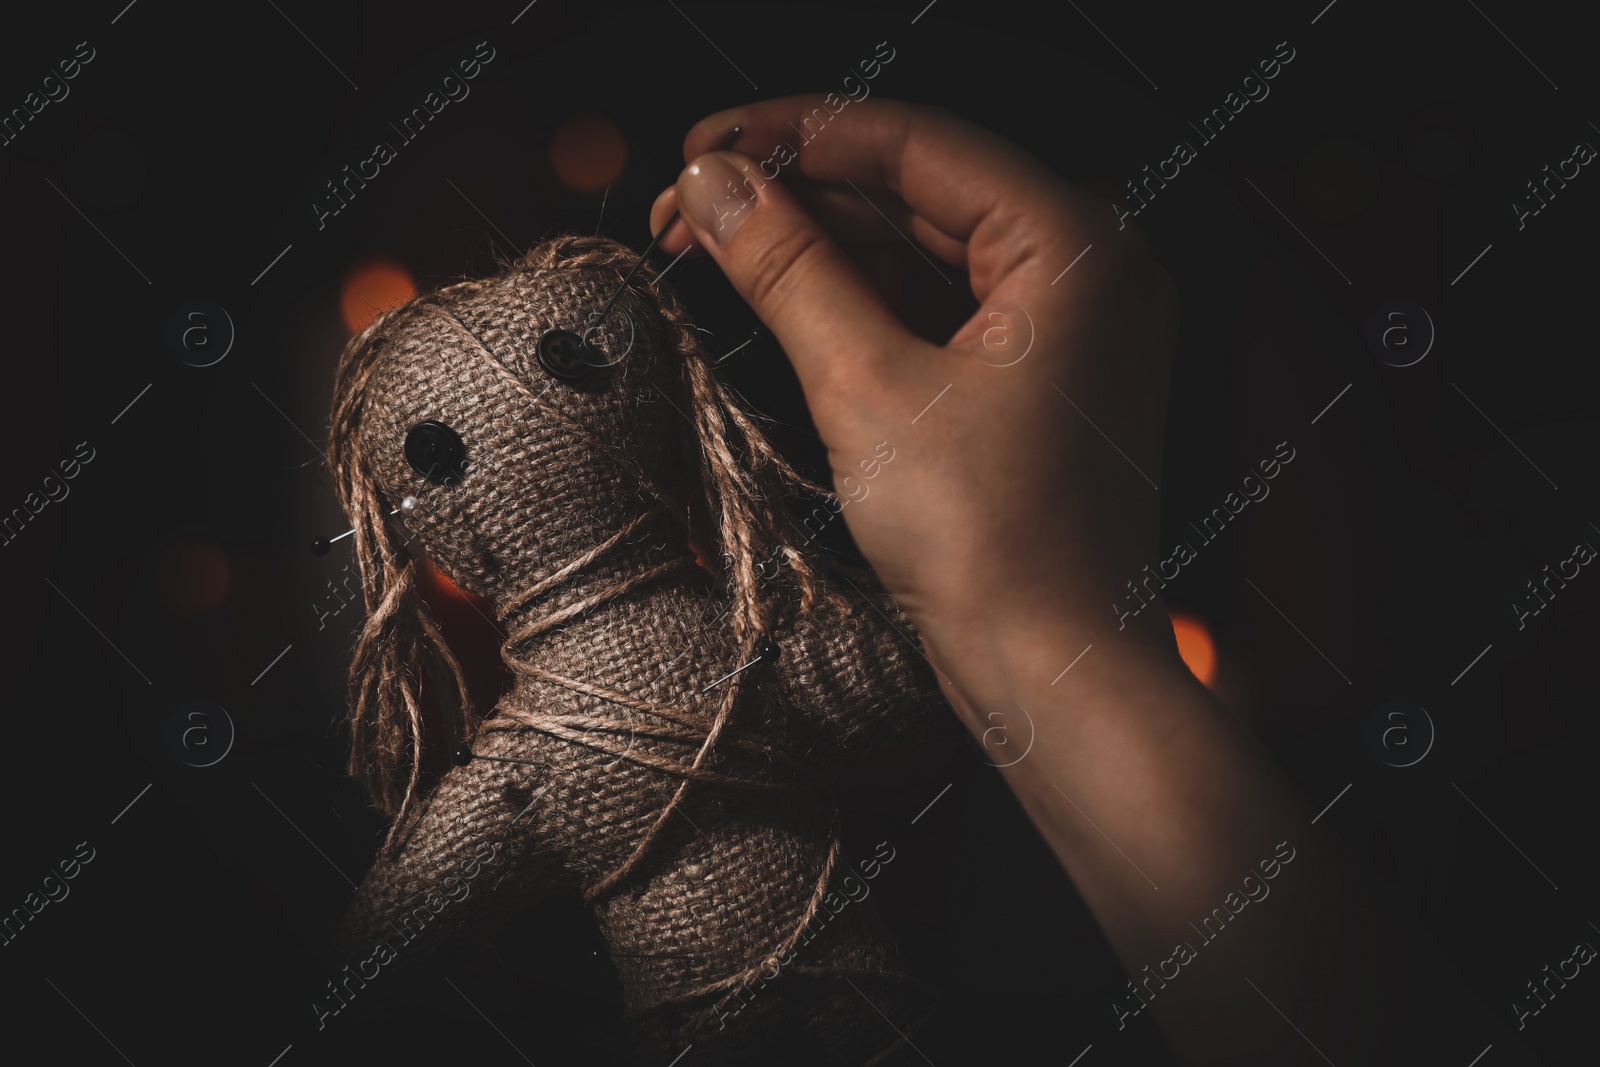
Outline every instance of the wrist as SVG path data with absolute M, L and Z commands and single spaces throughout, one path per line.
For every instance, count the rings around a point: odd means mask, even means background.
M 989 726 L 986 716 L 995 710 L 1006 712 L 1035 705 L 1063 706 L 1060 697 L 1077 697 L 1100 690 L 1102 684 L 1135 676 L 1175 675 L 1189 681 L 1189 671 L 1180 656 L 1165 605 L 1158 598 L 1136 617 L 1119 619 L 1113 615 L 1061 609 L 1004 610 L 988 613 L 971 612 L 919 625 L 928 656 L 956 693 L 952 703 L 968 727 L 978 733 Z

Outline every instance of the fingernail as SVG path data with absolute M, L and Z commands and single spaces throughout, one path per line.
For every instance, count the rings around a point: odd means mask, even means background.
M 758 192 L 765 184 L 747 159 L 728 153 L 717 152 L 703 155 L 690 164 L 678 179 L 678 207 L 718 245 L 726 244 L 758 207 Z

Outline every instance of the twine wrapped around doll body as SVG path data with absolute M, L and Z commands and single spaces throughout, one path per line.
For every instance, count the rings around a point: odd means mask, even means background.
M 929 1012 L 926 991 L 910 979 L 867 903 L 817 917 L 846 870 L 829 783 L 848 754 L 950 728 L 931 673 L 895 607 L 808 554 L 783 504 L 784 483 L 803 484 L 716 380 L 683 308 L 643 270 L 615 305 L 631 336 L 609 321 L 588 332 L 607 361 L 576 385 L 544 373 L 534 352 L 550 330 L 586 330 L 632 259 L 626 248 L 603 238 L 555 238 L 491 279 L 454 285 L 384 314 L 350 344 L 341 362 L 329 454 L 355 536 L 370 615 L 352 666 L 353 767 L 395 826 L 345 921 L 344 940 L 360 950 L 443 891 L 461 856 L 491 852 L 487 876 L 431 918 L 421 951 L 509 917 L 545 895 L 575 893 L 592 904 L 621 981 L 641 1057 L 674 1056 L 692 1041 L 697 1064 L 773 1057 L 777 1045 L 813 1063 L 865 1063 L 893 1046 Z M 386 522 L 392 500 L 418 497 L 405 523 L 445 574 L 497 606 L 514 685 L 489 717 L 472 715 L 461 674 L 419 597 L 404 534 Z M 461 694 L 431 717 L 481 758 L 449 770 L 424 797 L 423 770 L 439 760 L 430 748 L 419 688 L 425 673 Z M 728 591 L 694 559 L 674 491 L 699 482 L 728 563 Z M 407 432 L 426 421 L 446 423 L 466 446 L 462 476 L 431 480 L 406 458 Z M 775 556 L 790 563 L 779 581 L 761 582 L 755 562 Z M 738 1010 L 729 1005 L 759 981 L 767 987 Z M 769 640 L 781 649 L 775 661 L 756 651 Z

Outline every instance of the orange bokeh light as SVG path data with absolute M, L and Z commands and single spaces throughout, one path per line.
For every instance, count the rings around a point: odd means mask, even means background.
M 378 313 L 403 303 L 415 295 L 414 281 L 404 267 L 389 261 L 375 260 L 364 264 L 354 270 L 347 276 L 341 296 L 341 313 L 346 328 L 352 333 L 357 333 L 366 328 Z
M 429 559 L 425 557 L 418 561 L 417 567 L 424 592 L 432 592 L 463 601 L 476 603 L 482 605 L 485 601 L 461 589 Z
M 163 602 L 173 611 L 183 616 L 197 617 L 209 614 L 222 606 L 232 585 L 232 569 L 224 550 L 212 541 L 199 538 L 186 538 L 171 546 L 162 556 L 156 565 L 156 588 Z
M 569 117 L 554 130 L 550 142 L 550 157 L 553 168 L 562 183 L 577 191 L 591 193 L 600 191 L 620 178 L 627 162 L 628 152 L 626 140 L 616 123 L 603 115 L 587 112 Z
M 1198 617 L 1182 612 L 1170 612 L 1170 616 L 1181 657 L 1193 674 L 1209 688 L 1215 679 L 1217 660 L 1215 644 L 1205 625 Z

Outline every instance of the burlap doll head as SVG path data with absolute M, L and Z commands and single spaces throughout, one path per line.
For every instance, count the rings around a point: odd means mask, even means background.
M 396 820 L 345 926 L 352 947 L 450 872 L 452 852 L 492 839 L 498 866 L 471 906 L 452 906 L 431 929 L 436 938 L 514 914 L 519 900 L 572 891 L 594 904 L 645 1056 L 691 1041 L 701 1062 L 753 1053 L 783 1034 L 789 1050 L 814 1062 L 858 1062 L 896 1043 L 879 1014 L 894 1010 L 906 1031 L 927 1012 L 865 902 L 832 910 L 849 869 L 827 785 L 851 752 L 938 729 L 941 701 L 906 620 L 869 585 L 818 560 L 784 501 L 802 480 L 719 383 L 683 306 L 644 268 L 606 309 L 636 255 L 608 238 L 568 237 L 546 241 L 493 277 L 451 285 L 382 314 L 347 346 L 338 370 L 328 458 L 351 522 L 369 617 L 357 643 L 350 673 L 351 773 L 367 784 L 375 806 Z M 502 655 L 516 683 L 495 709 L 472 708 L 463 675 L 418 590 L 417 545 L 454 584 L 492 603 L 507 636 Z M 690 551 L 685 501 L 701 497 L 726 573 L 715 579 Z M 428 774 L 467 741 L 472 745 L 429 791 Z M 764 992 L 745 1013 L 745 996 L 757 981 Z

